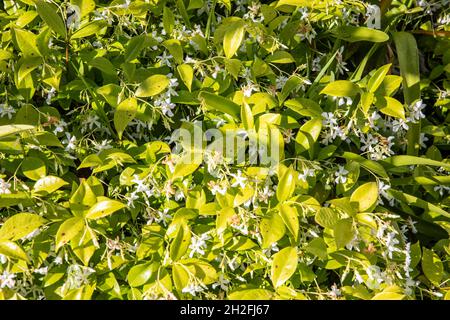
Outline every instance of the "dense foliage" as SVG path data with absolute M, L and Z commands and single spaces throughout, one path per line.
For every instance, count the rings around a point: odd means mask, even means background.
M 450 162 L 448 156 L 450 133 L 450 1 L 398 0 L 391 1 L 327 0 L 232 1 L 228 0 L 54 0 L 1 0 L 0 13 L 0 299 L 449 299 L 450 245 Z M 172 134 L 179 127 L 193 133 L 197 129 L 236 132 L 236 144 L 230 155 L 224 148 L 209 148 L 222 139 L 216 138 L 195 148 Z M 252 162 L 248 158 L 235 160 L 238 149 L 258 155 L 262 148 L 276 144 L 280 162 Z M 193 153 L 202 155 L 201 162 L 181 161 Z M 252 138 L 259 143 L 256 149 L 248 141 Z M 268 129 L 273 135 L 269 138 L 261 133 Z

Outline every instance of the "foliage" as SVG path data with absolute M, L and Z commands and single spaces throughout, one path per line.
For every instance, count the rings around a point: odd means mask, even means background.
M 67 0 L 2 0 L 0 8 L 0 299 L 449 299 L 450 211 L 449 111 L 450 103 L 450 1 L 397 0 L 393 1 L 301 0 L 258 1 L 238 0 Z M 252 151 L 246 138 L 254 136 L 263 147 L 273 142 L 261 133 L 270 127 L 282 157 L 277 165 L 240 161 L 204 146 L 194 150 L 171 135 L 178 128 L 239 132 L 239 148 Z M 202 163 L 183 163 L 180 150 L 203 155 Z

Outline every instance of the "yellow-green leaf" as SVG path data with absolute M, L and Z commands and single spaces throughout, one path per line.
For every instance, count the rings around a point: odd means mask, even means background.
M 103 217 L 108 216 L 117 211 L 122 209 L 127 206 L 126 205 L 118 201 L 114 200 L 103 200 L 99 202 L 98 202 L 91 207 L 86 214 L 86 218 L 89 219 L 98 219 Z
M 156 95 L 160 93 L 166 89 L 169 85 L 170 82 L 167 76 L 159 74 L 157 74 L 149 77 L 140 84 L 135 94 L 138 97 L 148 97 Z
M 12 216 L 6 220 L 0 229 L 0 241 L 7 240 L 15 241 L 22 238 L 26 236 L 44 224 L 46 220 L 42 217 L 36 214 L 28 213 L 20 213 Z
M 281 216 L 286 226 L 290 232 L 293 236 L 295 241 L 297 241 L 298 237 L 299 227 L 299 222 L 297 210 L 291 206 L 286 204 L 281 204 L 279 210 Z
M 274 286 L 276 288 L 282 285 L 293 275 L 297 268 L 298 260 L 297 253 L 297 249 L 294 247 L 287 247 L 274 254 L 271 269 L 271 279 Z
M 355 190 L 352 194 L 350 198 L 350 202 L 355 204 L 355 206 L 359 212 L 366 212 L 376 204 L 378 199 L 378 186 L 376 182 L 369 182 L 362 185 Z
M 67 36 L 67 32 L 65 24 L 60 14 L 58 14 L 58 10 L 56 6 L 43 0 L 39 0 L 35 2 L 36 8 L 39 15 L 45 22 L 49 27 L 63 38 L 65 39 Z
M 193 78 L 193 67 L 188 64 L 182 64 L 177 67 L 177 69 L 181 79 L 188 89 L 190 92 L 191 90 Z
M 114 114 L 114 125 L 120 139 L 122 138 L 122 134 L 129 123 L 131 121 L 135 118 L 138 108 L 136 99 L 131 97 L 123 101 L 118 105 Z
M 56 234 L 56 240 L 55 238 L 56 246 L 56 250 L 57 250 L 79 234 L 85 230 L 85 222 L 83 218 L 79 217 L 73 217 L 64 221 L 60 226 Z

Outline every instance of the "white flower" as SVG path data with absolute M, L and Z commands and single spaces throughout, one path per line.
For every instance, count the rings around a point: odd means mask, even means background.
M 208 184 L 208 186 L 210 190 L 213 195 L 217 195 L 215 194 L 218 193 L 224 196 L 227 191 L 227 187 L 223 184 L 221 183 L 217 183 L 213 181 L 210 181 Z
M 344 71 L 349 71 L 347 67 L 346 66 L 347 62 L 343 61 L 343 56 L 344 46 L 342 46 L 338 51 L 336 55 L 337 64 L 336 65 L 336 72 L 340 72 L 338 73 L 344 74 Z
M 435 186 L 433 190 L 438 192 L 441 195 L 439 196 L 443 196 L 445 192 L 445 191 L 450 192 L 450 187 L 449 187 L 442 185 L 437 185 L 439 186 Z M 1 195 L 1 191 L 0 189 L 0 193 Z M 1 186 L 1 183 L 0 185 Z M 1 190 L 1 187 L 0 188 Z
M 5 270 L 1 275 L 0 273 L 0 289 L 2 289 L 6 287 L 11 289 L 14 288 L 16 282 L 15 280 L 16 276 L 14 273 L 10 273 Z
M 88 130 L 93 130 L 101 127 L 101 124 L 99 120 L 100 120 L 98 116 L 92 113 L 90 113 L 82 122 L 82 126 L 81 130 L 82 132 L 86 132 Z
M 426 107 L 426 103 L 425 105 L 422 100 L 419 100 L 409 106 L 409 115 L 408 120 L 413 123 L 415 123 L 421 119 L 426 117 L 425 116 L 422 111 Z
M 66 145 L 65 150 L 66 151 L 68 152 L 75 151 L 77 146 L 76 147 L 77 140 L 75 136 L 70 134 L 71 133 L 66 132 L 65 135 L 66 135 L 66 139 L 61 142 Z
M 93 141 L 94 148 L 98 151 L 97 154 L 104 150 L 110 149 L 112 148 L 111 144 L 110 146 L 111 140 L 107 140 L 105 139 L 100 142 L 100 143 L 96 141 Z
M 228 285 L 230 282 L 230 281 L 226 279 L 222 273 L 221 272 L 219 276 L 218 281 L 212 284 L 212 288 L 214 289 L 218 287 L 220 287 L 222 290 L 227 291 L 228 289 Z
M 348 106 L 352 105 L 353 101 L 350 97 L 342 97 L 338 99 L 338 106 L 340 106 L 344 105 L 344 104 Z
M 1 178 L 0 179 L 0 194 L 10 194 L 11 192 L 10 190 L 11 184 L 7 182 Z
M 65 285 L 64 283 L 64 287 L 68 287 L 66 288 L 71 289 L 79 288 L 84 285 L 89 283 L 88 277 L 92 274 L 95 273 L 95 270 L 89 267 L 83 266 L 76 264 L 71 264 L 67 269 L 67 279 Z
M 197 253 L 203 256 L 205 253 L 204 249 L 207 247 L 206 240 L 210 240 L 210 237 L 206 232 L 199 237 L 194 237 L 192 238 L 192 242 L 189 247 L 191 250 L 189 257 L 191 258 Z
M 392 130 L 393 132 L 397 132 L 403 130 L 408 130 L 409 128 L 409 127 L 406 122 L 406 121 L 402 119 L 400 119 L 392 121 Z
M 401 250 L 395 246 L 400 243 L 398 239 L 396 239 L 396 233 L 394 232 L 390 232 L 386 235 L 385 242 L 385 243 L 387 251 L 387 255 L 391 260 L 392 258 L 392 254 L 395 252 L 400 252 Z
M 0 116 L 1 118 L 6 116 L 9 118 L 7 119 L 12 119 L 13 116 L 16 112 L 14 108 L 13 107 L 6 104 L 0 104 Z
M 144 180 L 140 179 L 138 175 L 134 175 L 132 182 L 136 184 L 135 188 L 135 192 L 137 193 L 142 192 L 140 193 L 144 193 L 149 197 L 153 195 L 152 189 L 151 191 L 150 187 Z
M 282 89 L 289 78 L 285 76 L 281 75 L 279 75 L 276 79 L 276 89 Z
M 6 256 L 2 254 L 0 254 L 0 264 L 4 264 L 8 261 Z
M 171 67 L 171 64 L 170 59 L 174 58 L 173 57 L 172 55 L 166 53 L 164 50 L 160 56 L 156 56 L 157 60 L 158 58 L 161 65 L 161 66 L 168 65 L 166 66 Z
M 231 174 L 231 175 L 235 180 L 235 182 L 230 186 L 234 187 L 239 186 L 240 188 L 244 188 L 246 184 L 245 183 L 247 180 L 247 178 L 243 177 L 242 174 L 241 170 L 239 170 L 238 169 L 237 174 Z
M 247 81 L 247 84 L 241 87 L 242 90 L 245 97 L 249 97 L 251 96 L 253 91 L 259 91 L 259 89 L 257 85 L 249 81 Z
M 322 68 L 320 62 L 322 58 L 323 57 L 317 56 L 319 57 L 314 58 L 312 62 L 312 71 L 315 72 L 319 72 Z
M 335 183 L 345 183 L 347 180 L 347 175 L 349 172 L 344 167 L 344 166 L 339 165 L 339 169 L 335 172 Z
M 54 128 L 53 132 L 56 136 L 58 132 L 64 132 L 65 128 L 67 127 L 67 123 L 63 120 L 61 118 L 55 126 L 55 130 Z
M 314 177 L 315 173 L 316 172 L 312 169 L 304 169 L 302 173 L 299 173 L 298 178 L 298 179 L 306 182 L 308 176 L 309 177 Z
M 424 143 L 427 142 L 429 140 L 428 137 L 425 136 L 425 133 L 420 133 L 419 142 L 419 143 L 422 148 L 426 148 L 428 146 Z
M 267 184 L 263 189 L 263 190 L 258 192 L 258 199 L 263 202 L 266 203 L 268 203 L 269 198 L 274 195 L 274 190 L 273 192 Z
M 161 222 L 165 225 L 167 225 L 167 221 L 173 217 L 171 215 L 167 213 L 169 210 L 170 209 L 166 208 L 162 211 L 157 211 L 159 217 L 154 220 L 159 223 Z
M 51 99 L 55 96 L 56 92 L 56 90 L 53 86 L 51 89 L 51 90 L 48 91 L 46 99 L 46 104 L 50 105 L 51 103 Z
M 162 113 L 170 117 L 174 116 L 173 112 L 171 111 L 175 108 L 175 104 L 171 102 L 171 98 L 169 90 L 165 93 L 161 94 L 156 97 L 154 101 L 154 105 L 161 108 Z
M 42 275 L 46 275 L 48 272 L 48 267 L 46 266 L 47 267 L 42 267 L 38 269 L 35 269 L 34 272 L 35 273 Z
M 379 129 L 375 124 L 376 121 L 382 117 L 377 113 L 379 112 L 374 111 L 368 118 L 369 126 L 376 131 L 380 130 Z
M 70 28 L 77 29 L 79 25 L 81 16 L 81 11 L 79 7 L 78 6 L 69 4 L 66 11 L 67 13 L 67 17 L 66 24 L 67 28 Z
M 222 68 L 218 65 L 217 64 L 214 68 L 214 71 L 211 76 L 212 76 L 212 78 L 216 79 L 219 72 L 222 72 Z
M 196 294 L 205 290 L 207 288 L 200 286 L 202 285 L 194 284 L 189 284 L 188 286 L 182 289 L 182 293 L 188 293 L 192 295 L 192 296 L 196 296 Z

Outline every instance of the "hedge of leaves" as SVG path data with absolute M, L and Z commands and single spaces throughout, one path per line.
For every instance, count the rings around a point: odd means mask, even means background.
M 450 161 L 448 155 L 450 136 L 450 1 L 416 0 L 373 1 L 345 0 L 281 0 L 277 1 L 227 0 L 73 0 L 69 1 L 1 0 L 0 9 L 0 299 L 449 299 Z M 171 138 L 173 130 L 196 128 L 238 131 L 241 137 L 239 148 L 250 148 L 245 138 L 255 133 L 262 145 L 270 142 L 257 135 L 262 128 L 271 128 L 281 149 L 281 160 L 276 166 L 233 161 L 220 152 L 201 147 L 202 163 L 186 164 L 180 160 L 180 142 Z

